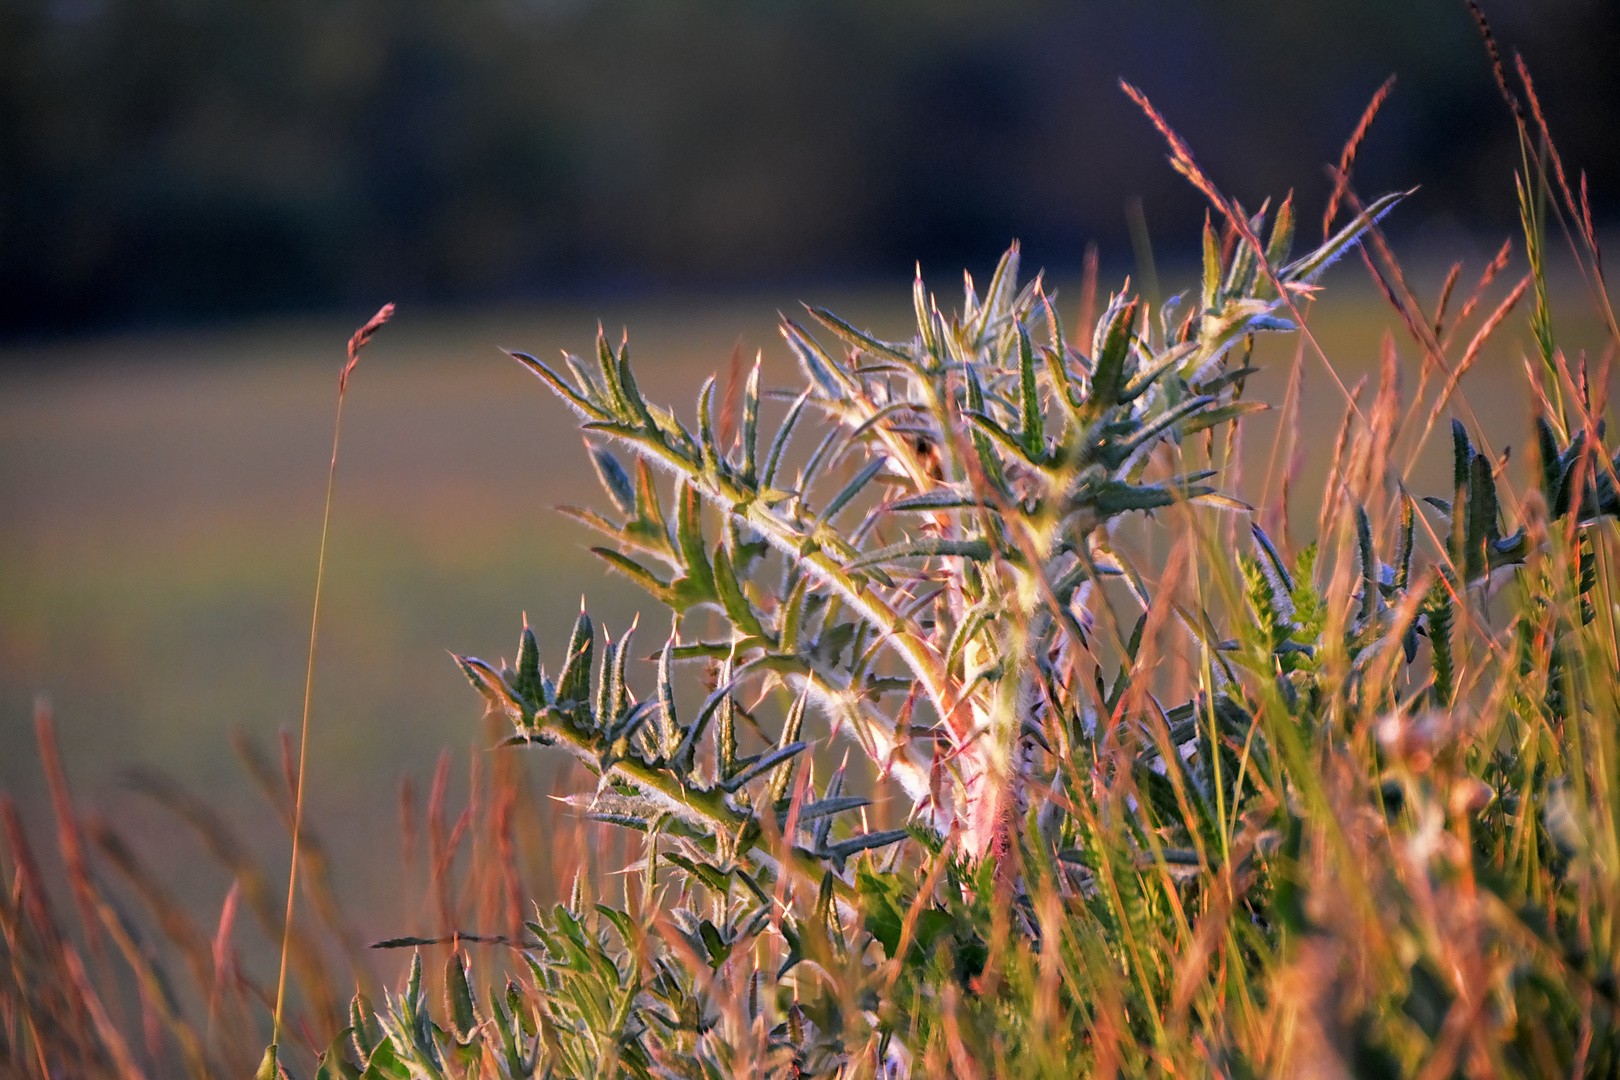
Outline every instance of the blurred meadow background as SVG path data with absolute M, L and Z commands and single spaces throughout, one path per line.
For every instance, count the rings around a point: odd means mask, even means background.
M 274 865 L 285 836 L 232 741 L 246 741 L 278 772 L 278 732 L 297 730 L 337 373 L 349 333 L 386 300 L 401 306 L 362 360 L 346 409 L 311 728 L 310 813 L 365 936 L 416 932 L 420 898 L 397 886 L 400 778 L 425 802 L 438 756 L 448 750 L 451 805 L 492 739 L 446 651 L 509 656 L 525 611 L 552 655 L 582 596 L 616 634 L 640 608 L 640 595 L 589 555 L 587 532 L 552 508 L 600 500 L 571 415 L 499 349 L 588 351 L 598 325 L 628 332 L 645 393 L 688 414 L 701 377 L 763 349 L 767 380 L 789 381 L 775 315 L 810 300 L 884 336 L 905 331 L 914 263 L 949 309 L 964 267 L 982 278 L 1010 238 L 1023 240 L 1026 266 L 1048 268 L 1065 319 L 1077 318 L 1083 253 L 1096 243 L 1104 294 L 1130 272 L 1164 295 L 1192 286 L 1202 198 L 1166 165 L 1160 138 L 1116 87 L 1123 76 L 1150 94 L 1219 184 L 1250 206 L 1293 189 L 1305 223 L 1316 221 L 1331 189 L 1325 171 L 1388 74 L 1400 81 L 1358 156 L 1354 186 L 1366 195 L 1420 186 L 1386 224 L 1416 293 L 1431 308 L 1454 259 L 1466 293 L 1515 227 L 1515 133 L 1462 3 L 1041 3 L 551 0 L 348 0 L 210 5 L 189 0 L 15 0 L 0 10 L 0 782 L 41 837 L 51 819 L 32 739 L 36 696 L 48 696 L 78 796 L 125 830 L 179 895 L 216 910 L 231 882 L 192 835 L 128 784 L 129 767 L 157 767 L 212 804 Z M 1620 156 L 1613 153 L 1620 15 L 1599 0 L 1491 4 L 1498 35 L 1530 64 L 1565 160 L 1587 171 L 1600 226 L 1620 207 Z M 1347 381 L 1376 370 L 1382 335 L 1400 324 L 1356 258 L 1330 272 L 1311 326 Z M 1516 314 L 1463 385 L 1486 431 L 1530 434 L 1520 359 L 1530 338 Z M 1344 401 L 1307 357 L 1304 466 L 1292 524 L 1308 534 Z M 1552 267 L 1563 347 L 1602 341 L 1578 282 Z M 1299 340 L 1266 341 L 1248 396 L 1280 404 Z M 1250 460 L 1263 469 L 1274 427 L 1264 414 L 1246 428 Z M 1494 307 L 1524 272 L 1518 246 L 1482 302 Z M 1417 490 L 1442 490 L 1449 458 L 1438 439 Z M 523 761 L 541 791 L 553 762 L 539 750 Z M 1415 382 L 1419 351 L 1403 336 L 1397 347 Z

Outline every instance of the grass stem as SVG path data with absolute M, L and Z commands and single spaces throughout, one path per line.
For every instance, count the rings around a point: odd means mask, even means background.
M 332 451 L 327 482 L 309 641 L 294 802 L 293 832 L 286 909 L 282 938 L 271 1042 L 260 1070 L 260 1075 L 276 1076 L 278 1049 L 283 1028 L 288 954 L 294 914 L 305 791 L 305 771 L 321 598 L 344 404 L 349 377 L 357 364 L 361 351 L 374 335 L 394 314 L 394 304 L 385 305 L 351 337 L 348 347 L 348 359 L 340 374 Z

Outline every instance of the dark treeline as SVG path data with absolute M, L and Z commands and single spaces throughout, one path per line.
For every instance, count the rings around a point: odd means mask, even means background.
M 1141 86 L 1185 134 L 1217 180 L 1247 202 L 1297 186 L 1308 208 L 1322 206 L 1324 173 L 1372 92 L 1393 71 L 1401 81 L 1357 167 L 1362 189 L 1423 183 L 1401 226 L 1506 227 L 1513 219 L 1513 133 L 1462 0 L 1252 0 L 975 3 L 929 0 L 8 0 L 0 5 L 0 331 L 10 335 L 404 300 L 450 303 L 619 289 L 694 288 L 904 274 L 916 258 L 935 268 L 988 262 L 1015 235 L 1048 267 L 1074 267 L 1088 238 L 1127 252 L 1125 201 L 1140 195 L 1154 231 L 1180 236 L 1202 211 L 1197 196 L 1165 165 L 1160 141 L 1115 86 L 1122 76 Z M 1496 0 L 1487 7 L 1506 46 L 1525 53 L 1567 159 L 1588 169 L 1603 212 L 1620 192 L 1612 124 L 1620 94 L 1620 16 L 1610 0 Z

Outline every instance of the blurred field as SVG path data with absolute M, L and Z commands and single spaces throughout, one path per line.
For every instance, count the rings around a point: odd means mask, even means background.
M 33 752 L 30 715 L 36 692 L 53 700 L 71 777 L 82 797 L 145 839 L 160 869 L 205 911 L 230 887 L 191 837 L 119 784 L 120 769 L 136 761 L 159 765 L 220 806 L 262 850 L 281 858 L 277 826 L 230 749 L 237 730 L 274 755 L 276 733 L 297 724 L 336 377 L 351 323 L 268 324 L 188 336 L 65 343 L 0 357 L 0 785 L 17 796 L 33 829 L 44 830 L 49 815 Z M 594 613 L 617 633 L 639 607 L 639 595 L 588 555 L 586 530 L 551 511 L 558 502 L 600 502 L 571 417 L 541 384 L 495 350 L 508 345 L 546 356 L 589 349 L 598 316 L 614 331 L 627 324 L 644 391 L 689 413 L 701 376 L 726 366 L 734 342 L 765 350 L 768 381 L 790 376 L 773 318 L 795 298 L 764 296 L 687 308 L 603 304 L 597 309 L 423 317 L 404 310 L 366 352 L 347 405 L 312 724 L 311 811 L 364 933 L 382 936 L 412 929 L 388 873 L 397 863 L 396 791 L 401 774 L 414 774 L 422 791 L 441 747 L 458 753 L 457 777 L 481 740 L 480 703 L 448 660 L 446 649 L 493 658 L 509 652 L 526 610 L 550 665 L 584 592 Z M 1380 335 L 1397 322 L 1354 265 L 1332 272 L 1311 324 L 1347 383 L 1376 368 Z M 1519 358 L 1529 340 L 1517 312 L 1463 386 L 1496 451 L 1527 440 L 1529 415 Z M 1303 430 L 1309 455 L 1293 521 L 1314 523 L 1322 474 L 1343 414 L 1343 400 L 1314 356 L 1306 356 Z M 904 281 L 883 296 L 813 297 L 881 334 L 902 335 L 909 322 Z M 1280 404 L 1298 340 L 1267 341 L 1248 396 Z M 1412 485 L 1417 492 L 1441 492 L 1450 459 L 1442 428 Z M 1248 426 L 1250 473 L 1272 445 L 1269 414 Z M 1576 294 L 1559 337 L 1597 340 Z M 1408 392 L 1416 382 L 1417 349 L 1397 336 Z M 1518 278 L 1511 270 L 1486 295 L 1488 311 Z M 936 276 L 942 306 L 957 303 L 950 277 Z M 527 758 L 536 777 L 552 764 L 540 750 Z M 1066 319 L 1079 290 L 1063 289 Z M 1465 289 L 1481 267 L 1465 268 Z

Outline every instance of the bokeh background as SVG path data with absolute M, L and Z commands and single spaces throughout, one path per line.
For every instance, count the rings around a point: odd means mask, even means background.
M 1164 235 L 1182 237 L 1203 206 L 1163 164 L 1157 139 L 1114 85 L 1122 75 L 1141 85 L 1194 141 L 1206 166 L 1246 203 L 1296 187 L 1308 207 L 1323 204 L 1324 172 L 1377 84 L 1397 72 L 1402 89 L 1360 164 L 1365 186 L 1426 185 L 1405 226 L 1469 231 L 1512 224 L 1513 132 L 1503 121 L 1472 20 L 1459 0 L 1297 3 L 1290 0 L 1006 0 L 231 0 L 9 0 L 0 15 L 0 328 L 10 334 L 222 320 L 261 313 L 375 307 L 378 298 L 437 306 L 635 291 L 731 289 L 824 280 L 891 281 L 918 260 L 947 267 L 983 263 L 1016 234 L 1044 266 L 1077 267 L 1085 241 L 1123 242 L 1125 200 L 1139 196 Z M 1620 171 L 1607 124 L 1620 97 L 1620 14 L 1602 0 L 1502 0 L 1487 6 L 1502 39 L 1537 71 L 1565 155 L 1585 165 L 1606 208 Z
M 78 794 L 132 831 L 180 891 L 216 906 L 230 883 L 186 833 L 120 781 L 128 764 L 154 763 L 212 802 L 269 856 L 280 832 L 231 747 L 236 732 L 274 758 L 276 733 L 297 724 L 337 370 L 348 333 L 387 300 L 401 311 L 365 356 L 347 407 L 313 717 L 311 800 L 346 894 L 375 936 L 414 932 L 412 908 L 389 880 L 399 777 L 425 779 L 446 747 L 459 778 L 487 744 L 476 701 L 445 653 L 509 654 L 525 610 L 552 662 L 581 596 L 617 631 L 642 604 L 583 550 L 588 538 L 551 507 L 595 497 L 571 417 L 496 347 L 588 350 L 597 324 L 629 329 L 644 388 L 659 401 L 685 402 L 739 342 L 780 383 L 792 374 L 772 329 L 776 311 L 812 299 L 882 333 L 903 334 L 916 262 L 949 307 L 962 267 L 984 276 L 1012 237 L 1073 306 L 1083 251 L 1097 244 L 1106 288 L 1140 268 L 1130 222 L 1145 223 L 1165 293 L 1187 287 L 1203 203 L 1165 163 L 1161 140 L 1116 87 L 1121 76 L 1140 86 L 1189 140 L 1214 180 L 1250 206 L 1293 189 L 1310 235 L 1330 187 L 1325 173 L 1373 92 L 1391 72 L 1400 79 L 1355 166 L 1361 192 L 1420 187 L 1387 224 L 1426 304 L 1454 258 L 1471 281 L 1517 224 L 1514 132 L 1471 17 L 1461 2 L 793 0 L 9 0 L 0 7 L 0 780 L 37 830 L 50 820 L 31 740 L 35 695 L 50 695 Z M 1620 100 L 1620 9 L 1606 0 L 1499 0 L 1486 6 L 1504 45 L 1525 55 L 1567 162 L 1588 172 L 1596 216 L 1612 223 L 1620 194 L 1614 123 Z M 1348 376 L 1372 367 L 1387 313 L 1354 259 L 1330 274 L 1316 330 Z M 1516 374 L 1524 334 L 1516 317 L 1468 386 L 1481 420 L 1520 443 L 1529 418 Z M 1340 408 L 1317 371 L 1306 386 L 1324 457 Z M 1578 288 L 1556 297 L 1566 349 L 1587 334 Z M 1282 343 L 1251 393 L 1279 401 L 1292 344 Z

